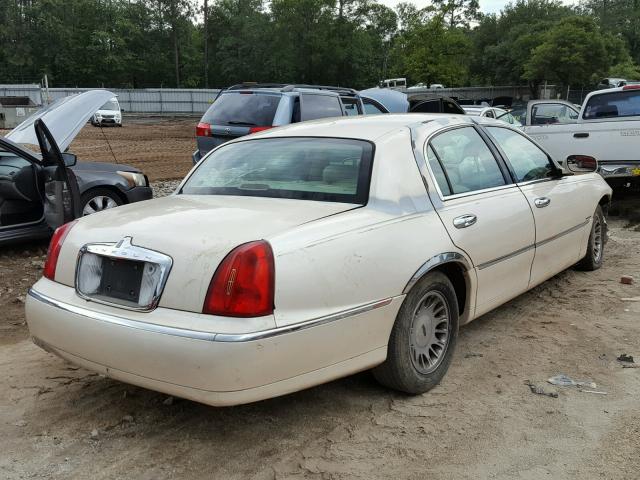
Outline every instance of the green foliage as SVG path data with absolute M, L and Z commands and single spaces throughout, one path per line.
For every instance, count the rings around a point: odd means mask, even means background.
M 381 78 L 408 77 L 410 83 L 442 83 L 448 86 L 493 84 L 499 85 L 528 83 L 533 93 L 542 82 L 589 86 L 605 75 L 640 80 L 640 0 L 585 0 L 577 7 L 566 6 L 559 0 L 516 0 L 496 15 L 481 15 L 478 0 L 436 0 L 421 10 L 412 3 L 400 3 L 394 11 L 375 0 L 208 0 L 208 38 L 204 37 L 202 0 L 0 0 L 0 83 L 38 82 L 45 73 L 53 86 L 168 87 L 203 87 L 205 70 L 211 86 L 218 87 L 244 81 L 325 83 L 362 88 L 375 85 Z M 208 45 L 208 66 L 204 65 L 204 44 Z

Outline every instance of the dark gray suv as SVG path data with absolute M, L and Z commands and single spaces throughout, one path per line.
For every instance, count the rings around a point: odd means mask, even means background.
M 197 149 L 192 156 L 195 165 L 206 153 L 221 144 L 234 138 L 278 126 L 309 120 L 330 117 L 364 114 L 371 109 L 378 109 L 380 113 L 389 113 L 377 101 L 360 96 L 354 89 L 337 87 L 293 84 L 245 84 L 233 86 L 221 91 L 198 124 L 196 130 Z

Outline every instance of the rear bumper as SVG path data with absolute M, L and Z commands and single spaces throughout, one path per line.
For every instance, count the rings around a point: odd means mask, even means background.
M 46 350 L 77 364 L 122 381 L 215 406 L 225 406 L 251 402 L 296 391 L 372 367 L 385 361 L 389 334 L 403 297 L 384 300 L 310 325 L 303 324 L 250 333 L 224 334 L 156 324 L 127 318 L 127 312 L 113 308 L 110 312 L 91 310 L 92 304 L 79 299 L 71 304 L 59 301 L 40 291 L 31 289 L 26 302 L 26 317 L 34 342 Z M 186 313 L 178 311 L 172 311 L 177 319 Z M 72 287 L 61 287 L 58 283 L 53 290 L 63 288 L 73 291 Z M 46 288 L 47 283 L 42 281 L 37 285 Z M 190 325 L 186 317 L 183 325 Z

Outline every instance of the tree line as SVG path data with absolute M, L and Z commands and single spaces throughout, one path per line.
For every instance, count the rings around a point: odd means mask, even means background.
M 588 87 L 607 76 L 640 79 L 640 0 L 584 0 L 576 6 L 567 6 L 556 0 L 514 0 L 498 14 L 482 14 L 477 0 L 433 0 L 426 8 L 418 9 L 411 3 L 402 3 L 394 10 L 373 0 L 207 0 L 205 12 L 202 0 L 3 0 L 0 4 L 0 83 L 36 83 L 46 74 L 52 86 L 110 87 L 115 88 L 180 87 L 187 88 L 220 87 L 245 81 L 328 84 L 364 88 L 376 85 L 382 78 L 407 77 L 410 83 L 440 83 L 449 86 L 488 85 L 529 85 L 533 90 L 544 81 L 574 88 Z

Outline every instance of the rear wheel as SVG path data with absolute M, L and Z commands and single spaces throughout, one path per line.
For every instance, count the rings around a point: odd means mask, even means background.
M 606 235 L 606 221 L 601 206 L 598 205 L 593 215 L 592 225 L 587 247 L 587 251 L 585 256 L 577 265 L 578 268 L 584 270 L 591 271 L 599 269 L 602 265 Z
M 82 214 L 84 216 L 101 211 L 119 206 L 124 203 L 118 194 L 108 189 L 102 188 L 96 188 L 83 193 L 81 198 Z
M 447 276 L 439 272 L 429 274 L 415 285 L 405 299 L 398 314 L 389 339 L 387 361 L 373 370 L 374 377 L 383 385 L 410 394 L 418 394 L 426 392 L 438 384 L 448 370 L 457 341 L 458 329 L 458 311 L 455 291 Z

